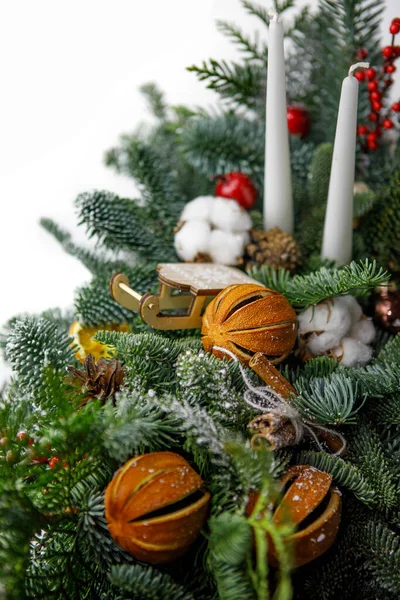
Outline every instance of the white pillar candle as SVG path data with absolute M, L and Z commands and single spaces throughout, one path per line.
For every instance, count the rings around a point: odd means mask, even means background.
M 353 213 L 356 143 L 358 92 L 359 85 L 358 81 L 353 75 L 353 71 L 359 67 L 368 67 L 369 63 L 358 63 L 350 67 L 348 76 L 343 80 L 337 122 L 327 204 L 323 236 L 322 257 L 334 261 L 338 265 L 343 265 L 349 263 L 352 257 Z
M 268 53 L 267 92 L 266 105 L 266 128 L 264 198 L 264 226 L 266 230 L 276 226 L 288 233 L 293 233 L 293 208 L 288 129 L 287 122 L 286 93 L 283 26 L 278 14 L 276 12 L 269 24 Z

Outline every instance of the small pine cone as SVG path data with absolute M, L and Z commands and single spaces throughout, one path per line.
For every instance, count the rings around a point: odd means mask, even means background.
M 283 268 L 288 270 L 293 274 L 301 261 L 301 254 L 297 243 L 291 235 L 281 231 L 277 226 L 267 231 L 251 229 L 250 234 L 251 241 L 245 248 L 245 253 L 244 260 L 246 267 L 268 265 L 275 269 Z
M 208 253 L 204 253 L 198 252 L 197 253 L 192 262 L 197 263 L 212 263 L 213 261 L 211 257 Z
M 68 383 L 81 390 L 84 395 L 81 404 L 83 406 L 91 399 L 101 399 L 104 404 L 108 399 L 112 399 L 113 404 L 115 404 L 115 397 L 123 382 L 124 372 L 120 362 L 115 358 L 109 362 L 102 357 L 96 363 L 93 355 L 89 354 L 86 358 L 82 370 L 68 367 L 70 375 L 67 379 Z

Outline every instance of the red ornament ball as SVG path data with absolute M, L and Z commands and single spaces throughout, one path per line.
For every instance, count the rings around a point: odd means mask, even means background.
M 393 128 L 394 124 L 392 120 L 387 118 L 385 118 L 382 124 L 385 129 L 389 129 Z
M 217 176 L 217 182 L 215 186 L 215 195 L 229 199 L 235 200 L 242 207 L 247 210 L 253 207 L 256 202 L 257 196 L 257 191 L 252 181 L 246 174 L 239 172 L 233 172 Z
M 366 135 L 368 132 L 368 128 L 364 125 L 359 125 L 357 129 L 357 134 L 360 136 Z
M 395 65 L 391 64 L 390 64 L 386 66 L 385 67 L 384 69 L 385 73 L 390 73 L 390 74 L 396 71 L 396 69 Z
M 376 122 L 378 119 L 378 115 L 375 113 L 373 112 L 369 114 L 369 120 L 374 121 L 372 122 Z
M 376 69 L 375 69 L 371 67 L 367 69 L 366 69 L 365 73 L 368 80 L 372 80 L 375 78 L 376 74 Z
M 395 50 L 393 46 L 386 46 L 382 51 L 382 55 L 386 58 L 390 58 L 395 55 Z
M 360 61 L 364 60 L 368 56 L 368 52 L 365 48 L 361 48 L 357 50 L 356 54 L 356 58 Z
M 368 90 L 368 91 L 372 92 L 377 90 L 378 88 L 378 83 L 375 81 L 370 81 L 367 86 Z
M 372 108 L 374 111 L 375 112 L 379 112 L 382 108 L 382 103 L 378 101 L 372 101 Z
M 392 107 L 391 107 L 394 112 L 400 112 L 400 102 L 397 102 L 393 104 Z
M 364 71 L 357 71 L 354 73 L 354 77 L 360 82 L 364 81 L 365 79 L 365 75 Z
M 306 137 L 309 131 L 311 123 L 310 117 L 309 113 L 305 107 L 301 105 L 289 105 L 287 108 L 287 119 L 288 127 L 290 134 L 294 135 L 298 135 L 302 138 Z
M 370 99 L 373 101 L 377 101 L 381 100 L 382 96 L 381 92 L 378 91 L 374 91 L 370 93 Z
M 394 22 L 392 22 L 392 23 L 389 30 L 392 35 L 394 35 L 398 34 L 400 30 L 400 26 L 398 23 Z
M 377 149 L 379 145 L 375 138 L 370 140 L 367 140 L 367 143 L 368 149 L 372 150 L 376 150 Z

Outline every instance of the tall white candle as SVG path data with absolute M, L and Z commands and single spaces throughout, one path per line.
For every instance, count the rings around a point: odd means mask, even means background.
M 269 25 L 266 115 L 265 173 L 264 188 L 264 226 L 266 230 L 276 226 L 288 233 L 293 233 L 293 208 L 288 129 L 287 122 L 286 93 L 283 26 L 276 12 Z
M 357 63 L 350 68 L 348 76 L 343 80 L 337 122 L 330 179 L 326 213 L 323 236 L 322 257 L 334 261 L 338 265 L 350 263 L 352 256 L 354 179 L 355 175 L 356 138 L 357 118 L 358 92 L 359 85 L 358 81 L 353 75 L 353 71 L 359 67 L 368 67 L 369 63 Z

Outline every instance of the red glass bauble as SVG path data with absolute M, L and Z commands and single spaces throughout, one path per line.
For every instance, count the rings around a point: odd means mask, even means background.
M 257 191 L 251 179 L 245 174 L 241 172 L 233 172 L 217 176 L 217 182 L 215 186 L 215 195 L 229 199 L 236 200 L 240 206 L 247 210 L 253 207 L 256 202 L 257 196 Z
M 294 135 L 298 135 L 302 138 L 306 137 L 308 133 L 310 128 L 311 122 L 310 116 L 308 110 L 304 106 L 300 105 L 289 105 L 287 108 L 287 119 L 288 127 L 290 134 Z

